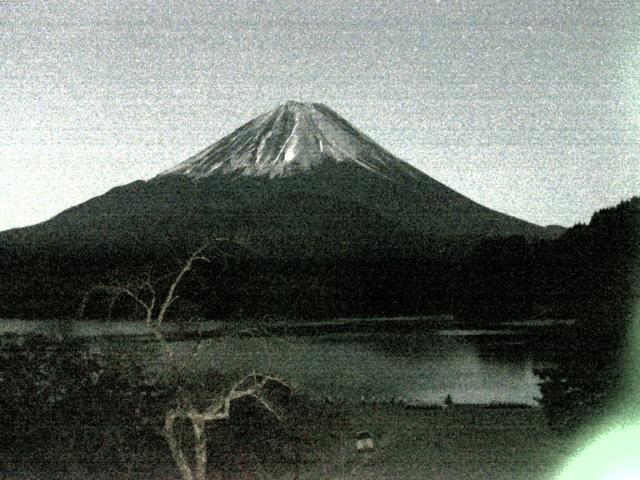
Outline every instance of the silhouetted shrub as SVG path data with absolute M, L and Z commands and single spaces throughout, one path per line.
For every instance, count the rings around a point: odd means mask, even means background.
M 113 469 L 134 460 L 139 449 L 156 449 L 163 442 L 154 432 L 158 430 L 169 392 L 167 387 L 150 384 L 140 367 L 134 362 L 116 355 L 108 355 L 88 351 L 86 347 L 66 342 L 58 342 L 32 336 L 21 345 L 15 345 L 0 352 L 0 443 L 6 452 L 18 455 L 22 452 L 40 448 L 44 457 L 51 457 L 51 461 L 103 463 Z

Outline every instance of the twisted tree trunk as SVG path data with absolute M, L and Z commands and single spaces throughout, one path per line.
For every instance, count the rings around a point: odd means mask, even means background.
M 173 458 L 183 480 L 206 480 L 206 476 L 208 457 L 206 427 L 207 423 L 229 419 L 232 402 L 245 397 L 253 398 L 264 408 L 279 419 L 279 414 L 270 403 L 262 394 L 266 386 L 271 383 L 287 386 L 282 380 L 276 377 L 252 374 L 244 377 L 233 385 L 228 393 L 214 401 L 206 408 L 201 410 L 194 407 L 170 409 L 165 415 L 165 422 L 163 430 L 163 435 L 170 449 Z M 191 424 L 194 442 L 193 451 L 193 462 L 189 461 L 188 457 L 184 452 L 175 432 L 175 422 L 180 419 L 188 420 Z
M 206 427 L 207 423 L 228 419 L 232 402 L 239 399 L 249 397 L 253 398 L 264 408 L 279 419 L 278 413 L 262 394 L 267 384 L 276 383 L 288 387 L 285 382 L 276 377 L 253 374 L 245 376 L 233 385 L 227 393 L 219 396 L 202 409 L 198 409 L 190 399 L 194 396 L 182 387 L 180 380 L 186 363 L 181 365 L 161 329 L 167 311 L 178 298 L 176 290 L 185 275 L 192 270 L 195 261 L 210 261 L 202 253 L 209 244 L 205 244 L 190 256 L 176 275 L 160 303 L 155 287 L 149 276 L 144 280 L 118 285 L 97 285 L 85 295 L 81 307 L 81 315 L 92 291 L 105 291 L 112 296 L 109 306 L 110 310 L 120 296 L 128 296 L 142 308 L 145 314 L 144 323 L 153 335 L 162 349 L 166 367 L 177 384 L 178 407 L 167 410 L 162 433 L 171 453 L 174 462 L 180 473 L 182 480 L 206 480 L 208 459 Z M 191 455 L 186 454 L 175 431 L 175 425 L 177 420 L 186 420 L 190 422 L 193 436 L 193 451 Z

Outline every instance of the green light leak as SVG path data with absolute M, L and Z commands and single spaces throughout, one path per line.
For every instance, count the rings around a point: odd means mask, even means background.
M 635 299 L 629 330 L 627 334 L 627 346 L 624 358 L 626 392 L 621 396 L 617 411 L 594 429 L 599 432 L 594 437 L 587 438 L 582 443 L 583 447 L 559 473 L 556 480 L 640 480 L 640 295 L 640 262 L 635 261 L 635 287 L 630 297 Z M 640 259 L 637 254 L 635 260 Z
M 635 480 L 640 479 L 640 418 L 631 419 L 635 424 L 628 426 L 622 426 L 604 433 L 580 452 L 562 471 L 557 478 L 561 480 Z

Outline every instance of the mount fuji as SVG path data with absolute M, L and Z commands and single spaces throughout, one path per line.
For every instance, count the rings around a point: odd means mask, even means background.
M 86 235 L 97 234 L 102 241 L 113 236 L 154 236 L 153 229 L 166 230 L 161 235 L 168 235 L 172 232 L 227 235 L 232 233 L 260 239 L 278 245 L 277 239 L 314 239 L 327 248 L 327 236 L 348 242 L 364 237 L 374 241 L 394 231 L 399 242 L 404 238 L 425 236 L 434 238 L 499 235 L 546 236 L 546 230 L 542 227 L 489 209 L 463 196 L 391 154 L 325 105 L 290 101 L 252 120 L 201 152 L 150 180 L 131 183 L 65 211 L 49 221 L 27 230 L 47 230 L 49 234 L 70 229 Z
M 385 150 L 328 107 L 315 103 L 288 102 L 255 118 L 201 152 L 153 178 L 124 185 L 67 210 L 41 224 L 0 233 L 0 253 L 16 260 L 0 267 L 14 274 L 16 266 L 46 258 L 51 259 L 41 275 L 66 277 L 77 271 L 97 272 L 150 260 L 169 251 L 183 251 L 210 237 L 231 239 L 238 256 L 289 262 L 348 262 L 361 261 L 376 266 L 381 258 L 410 260 L 438 256 L 444 249 L 462 256 L 472 243 L 488 236 L 520 235 L 531 238 L 553 235 L 548 229 L 486 208 L 439 182 Z

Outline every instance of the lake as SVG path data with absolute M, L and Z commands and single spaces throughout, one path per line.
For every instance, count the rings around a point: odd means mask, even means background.
M 440 404 L 448 394 L 457 403 L 514 403 L 537 405 L 535 398 L 539 396 L 538 379 L 533 372 L 535 367 L 552 362 L 554 355 L 539 347 L 537 336 L 523 335 L 516 330 L 497 330 L 441 329 L 398 334 L 386 332 L 352 333 L 332 333 L 309 336 L 278 336 L 260 337 L 222 336 L 201 341 L 197 354 L 193 356 L 194 341 L 171 342 L 179 358 L 191 358 L 190 366 L 196 373 L 213 369 L 241 375 L 252 371 L 274 373 L 288 380 L 299 390 L 320 398 L 373 401 L 400 401 L 412 404 Z M 129 336 L 145 333 L 141 324 L 120 322 L 79 322 L 74 328 L 74 335 L 97 335 L 91 341 L 95 349 L 115 351 L 120 354 L 142 359 L 150 372 L 162 367 L 162 354 L 156 342 L 119 342 L 105 339 L 100 336 L 117 334 Z M 0 334 L 23 334 L 46 330 L 51 324 L 14 320 L 0 321 Z M 220 325 L 212 321 L 208 327 Z

